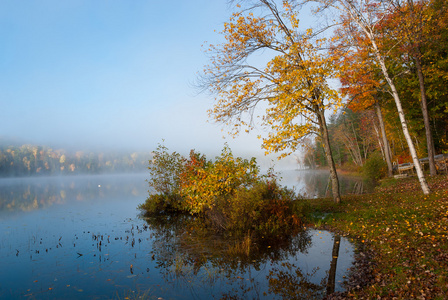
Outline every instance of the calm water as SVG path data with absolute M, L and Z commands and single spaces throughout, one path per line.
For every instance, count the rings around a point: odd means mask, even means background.
M 140 219 L 137 206 L 145 201 L 147 194 L 146 175 L 115 175 L 51 178 L 0 179 L 0 290 L 0 299 L 77 299 L 82 298 L 103 299 L 145 296 L 156 299 L 239 299 L 289 299 L 300 285 L 300 293 L 306 298 L 318 298 L 325 295 L 335 237 L 329 232 L 308 230 L 281 242 L 263 245 L 255 253 L 245 257 L 230 254 L 229 247 L 233 241 L 221 241 L 217 238 L 204 237 L 189 228 L 190 221 L 168 220 L 164 222 Z M 336 273 L 336 290 L 342 290 L 341 283 L 352 263 L 353 247 L 346 239 L 341 238 Z M 305 178 L 298 182 L 295 176 L 300 172 L 293 172 L 291 177 L 285 173 L 284 184 L 295 185 L 297 190 L 306 189 Z
M 286 171 L 282 171 L 281 174 L 282 179 L 280 183 L 294 189 L 305 198 L 331 197 L 331 189 L 330 176 L 328 171 L 320 170 L 290 170 Z M 356 194 L 369 193 L 373 191 L 374 185 L 375 184 L 364 181 L 361 177 L 347 176 L 343 176 L 339 175 L 340 190 L 341 194 Z

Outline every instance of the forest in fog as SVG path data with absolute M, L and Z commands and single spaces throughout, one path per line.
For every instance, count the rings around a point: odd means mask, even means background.
M 113 173 L 138 172 L 144 171 L 148 166 L 148 161 L 150 157 L 150 153 L 133 152 L 134 153 L 118 153 L 92 152 L 76 151 L 72 152 L 64 149 L 54 149 L 44 146 L 32 145 L 7 146 L 0 146 L 0 177 L 34 176 L 39 175 L 45 176 L 54 175 L 92 174 Z

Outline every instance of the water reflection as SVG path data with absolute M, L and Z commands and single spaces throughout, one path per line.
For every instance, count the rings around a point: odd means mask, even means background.
M 342 241 L 344 249 L 339 268 L 336 263 L 339 257 L 339 246 L 342 239 L 338 236 L 333 237 L 330 233 L 311 230 L 301 230 L 291 235 L 268 241 L 262 239 L 254 241 L 249 250 L 246 240 L 228 239 L 209 232 L 201 220 L 186 216 L 169 217 L 161 216 L 146 219 L 154 234 L 152 256 L 165 280 L 175 287 L 188 290 L 193 297 L 201 298 L 205 297 L 204 290 L 221 299 L 318 299 L 335 290 L 342 290 L 341 280 L 351 262 L 353 250 L 347 240 Z
M 327 284 L 327 294 L 332 294 L 335 290 L 336 283 L 335 281 L 336 277 L 337 263 L 339 255 L 339 251 L 341 238 L 339 235 L 335 235 L 333 243 L 332 258 L 329 273 Z
M 126 176 L 116 175 L 98 175 L 94 176 L 77 176 L 55 177 L 44 177 L 10 178 L 0 179 L 0 213 L 23 212 L 46 208 L 58 204 L 66 204 L 72 202 L 81 202 L 101 198 L 115 198 L 130 194 L 134 196 L 138 196 L 145 197 L 147 188 L 144 180 L 134 180 L 138 177 L 142 178 L 142 175 L 130 175 Z
M 143 180 L 135 180 L 135 176 L 105 175 L 98 175 L 94 176 L 81 176 L 21 178 L 8 178 L 0 179 L 0 213 L 23 212 L 46 208 L 55 205 L 67 204 L 74 201 L 81 202 L 99 198 L 115 198 L 130 194 L 134 196 L 146 197 L 147 185 Z M 326 197 L 331 194 L 328 171 L 300 171 L 292 170 L 281 172 L 282 179 L 281 184 L 290 187 L 294 187 L 297 192 L 306 198 Z M 361 179 L 356 177 L 340 176 L 341 194 L 370 192 L 372 188 Z
M 353 246 L 346 240 L 341 238 L 337 265 L 332 263 L 335 237 L 329 232 L 309 230 L 301 231 L 269 241 L 261 239 L 252 244 L 247 240 L 224 239 L 211 233 L 196 219 L 190 217 L 147 219 L 138 218 L 137 206 L 145 201 L 147 194 L 146 175 L 98 176 L 46 178 L 0 179 L 0 256 L 2 260 L 0 275 L 0 298 L 65 299 L 93 298 L 98 299 L 125 298 L 132 291 L 136 292 L 135 298 L 146 293 L 150 298 L 177 299 L 302 299 L 319 298 L 326 294 L 330 274 L 334 274 L 335 290 L 341 290 L 343 278 L 352 262 Z
M 324 170 L 289 170 L 281 172 L 281 182 L 282 184 L 294 189 L 305 198 L 310 198 L 331 197 L 331 185 L 329 172 Z M 342 195 L 351 194 L 360 194 L 372 192 L 374 187 L 373 183 L 366 181 L 362 177 L 338 175 L 340 186 L 340 192 Z

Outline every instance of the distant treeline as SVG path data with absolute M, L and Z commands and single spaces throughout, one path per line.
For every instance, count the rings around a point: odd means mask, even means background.
M 137 172 L 146 170 L 148 166 L 148 161 L 151 157 L 151 153 L 138 153 L 138 152 L 123 154 L 99 153 L 79 151 L 75 152 L 69 152 L 63 149 L 54 150 L 48 147 L 32 145 L 23 145 L 19 146 L 0 146 L 0 177 L 30 176 L 43 175 L 61 175 L 84 174 L 116 173 L 127 172 Z

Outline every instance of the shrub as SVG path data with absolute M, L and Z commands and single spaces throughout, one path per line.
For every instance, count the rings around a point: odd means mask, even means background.
M 379 152 L 373 152 L 366 161 L 363 167 L 363 173 L 365 177 L 371 180 L 377 181 L 382 178 L 386 176 L 387 172 L 387 165 L 386 163 Z
M 270 236 L 285 233 L 293 227 L 300 225 L 300 220 L 294 212 L 294 201 L 296 197 L 293 191 L 279 186 L 275 180 L 261 180 L 249 188 L 239 188 L 232 197 L 221 197 L 213 207 L 207 213 L 208 218 L 212 224 L 216 229 L 224 229 L 233 233 L 234 235 L 241 236 L 251 232 L 259 236 Z
M 220 156 L 216 157 L 214 162 L 207 161 L 204 156 L 191 150 L 189 159 L 185 161 L 183 170 L 180 174 L 180 193 L 184 200 L 185 209 L 193 213 L 202 213 L 206 210 L 210 210 L 215 204 L 218 198 L 233 196 L 237 190 L 244 187 L 249 187 L 258 180 L 259 169 L 254 158 L 250 160 L 234 157 L 229 147 L 225 146 Z
M 271 169 L 267 175 L 259 176 L 259 170 L 254 157 L 250 160 L 234 157 L 229 147 L 225 146 L 220 156 L 216 157 L 214 161 L 207 161 L 205 156 L 192 150 L 188 158 L 184 158 L 174 151 L 171 155 L 166 147 L 160 145 L 154 153 L 154 158 L 149 167 L 151 177 L 148 181 L 150 186 L 155 192 L 148 197 L 145 203 L 138 207 L 147 214 L 156 215 L 175 213 L 188 213 L 192 215 L 205 217 L 206 221 L 216 230 L 230 233 L 237 236 L 253 235 L 268 236 L 285 233 L 300 224 L 299 216 L 304 209 L 294 204 L 297 197 L 294 191 L 278 185 L 274 174 Z
M 152 188 L 155 193 L 169 197 L 168 195 L 174 195 L 179 193 L 179 175 L 183 168 L 183 162 L 184 160 L 180 154 L 176 152 L 170 153 L 168 152 L 168 148 L 163 145 L 159 144 L 157 148 L 153 153 L 153 159 L 149 163 L 150 178 L 148 181 L 150 188 Z
M 151 194 L 147 199 L 144 204 L 139 205 L 138 209 L 144 210 L 146 214 L 150 215 L 167 214 L 176 212 L 180 212 L 182 210 L 181 205 L 181 199 L 178 195 L 174 194 Z

